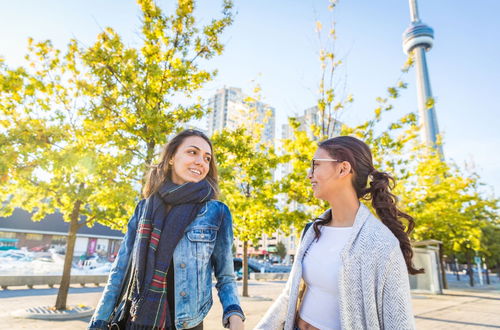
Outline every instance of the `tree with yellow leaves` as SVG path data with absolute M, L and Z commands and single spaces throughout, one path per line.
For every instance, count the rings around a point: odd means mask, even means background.
M 220 185 L 222 199 L 232 212 L 235 236 L 243 242 L 243 296 L 248 296 L 248 244 L 257 241 L 263 233 L 272 234 L 279 226 L 284 217 L 277 207 L 278 203 L 276 185 L 273 178 L 276 168 L 282 159 L 276 154 L 273 141 L 264 141 L 262 133 L 267 116 L 258 115 L 255 105 L 256 99 L 248 98 L 245 102 L 250 105 L 247 109 L 243 109 L 241 116 L 241 125 L 233 129 L 227 129 L 215 133 L 212 137 L 214 148 L 217 152 L 217 160 L 219 165 Z
M 203 61 L 221 53 L 223 49 L 219 37 L 226 27 L 232 23 L 232 1 L 223 0 L 221 17 L 201 26 L 195 20 L 195 0 L 179 0 L 173 14 L 165 15 L 153 0 L 137 0 L 142 12 L 141 38 L 143 43 L 137 48 L 127 47 L 119 35 L 111 28 L 106 28 L 89 48 L 82 48 L 76 40 L 71 40 L 65 53 L 55 49 L 49 41 L 36 43 L 30 40 L 27 57 L 28 67 L 10 68 L 4 62 L 0 62 L 0 140 L 2 147 L 0 154 L 1 216 L 9 216 L 17 206 L 33 213 L 33 220 L 40 220 L 50 213 L 60 212 L 66 221 L 70 222 L 63 274 L 55 306 L 59 310 L 65 309 L 70 277 L 76 233 L 83 226 L 99 222 L 117 229 L 123 229 L 137 201 L 144 174 L 156 155 L 157 147 L 166 142 L 167 137 L 191 119 L 200 117 L 205 113 L 197 99 L 189 105 L 176 104 L 174 100 L 177 95 L 189 96 L 216 74 L 199 68 Z

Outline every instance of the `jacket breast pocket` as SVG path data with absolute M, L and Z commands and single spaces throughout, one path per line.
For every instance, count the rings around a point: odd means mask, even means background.
M 217 235 L 217 227 L 194 227 L 189 230 L 186 234 L 189 241 L 192 246 L 192 251 L 197 260 L 202 260 L 208 262 L 212 253 L 214 248 Z

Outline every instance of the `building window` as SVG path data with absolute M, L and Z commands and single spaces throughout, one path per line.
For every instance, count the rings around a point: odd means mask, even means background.
M 43 239 L 43 235 L 41 234 L 27 233 L 26 236 L 26 240 L 41 241 Z
M 66 236 L 58 235 L 53 235 L 51 241 L 51 245 L 57 246 L 55 245 L 66 245 Z
M 14 232 L 0 232 L 0 238 L 16 238 L 16 233 Z

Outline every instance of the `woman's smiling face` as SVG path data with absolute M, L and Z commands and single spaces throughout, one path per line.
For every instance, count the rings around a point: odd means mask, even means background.
M 318 148 L 314 155 L 310 170 L 308 172 L 308 177 L 312 186 L 314 197 L 321 199 L 326 199 L 336 187 L 336 180 L 338 176 L 337 161 L 333 159 L 327 151 L 321 148 Z M 313 160 L 317 158 L 317 162 Z M 332 161 L 325 161 L 330 160 Z
M 212 155 L 212 151 L 209 144 L 202 138 L 198 136 L 191 136 L 186 138 L 178 148 L 175 154 L 169 163 L 172 167 L 172 182 L 179 185 L 188 182 L 198 182 L 204 179 L 207 175 L 210 169 L 210 162 Z

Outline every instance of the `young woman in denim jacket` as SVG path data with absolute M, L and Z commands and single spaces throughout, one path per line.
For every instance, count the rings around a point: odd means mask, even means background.
M 117 301 L 130 257 L 132 257 L 132 288 L 129 297 L 131 301 L 130 315 L 127 322 L 127 329 L 203 329 L 203 320 L 212 306 L 212 269 L 217 281 L 216 286 L 223 309 L 222 323 L 224 327 L 232 329 L 243 329 L 244 314 L 240 306 L 234 276 L 232 250 L 233 236 L 231 214 L 226 205 L 215 199 L 218 189 L 218 178 L 211 142 L 201 131 L 187 130 L 177 135 L 165 146 L 159 163 L 151 168 L 143 193 L 145 199 L 138 204 L 128 224 L 128 229 L 110 274 L 108 282 L 89 325 L 89 329 L 107 329 L 110 317 Z

